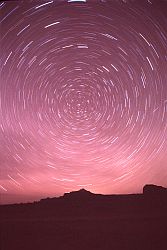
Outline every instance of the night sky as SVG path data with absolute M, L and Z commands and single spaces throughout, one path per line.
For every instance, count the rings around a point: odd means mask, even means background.
M 92 192 L 105 194 L 122 193 L 140 193 L 144 184 L 151 183 L 167 186 L 167 1 L 151 0 L 104 0 L 66 1 L 62 0 L 46 1 L 0 1 L 0 63 L 0 181 L 1 203 L 28 201 L 48 196 L 58 196 L 70 191 L 84 188 Z

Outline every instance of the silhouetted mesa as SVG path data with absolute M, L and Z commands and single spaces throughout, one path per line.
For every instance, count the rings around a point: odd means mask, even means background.
M 115 195 L 108 195 L 94 194 L 84 189 L 67 193 L 60 197 L 56 198 L 47 198 L 37 202 L 25 204 L 0 205 L 1 227 L 1 242 L 0 246 L 2 250 L 31 250 L 47 250 L 45 249 L 54 250 L 116 250 L 166 250 L 167 243 L 166 239 L 167 231 L 167 193 L 165 188 L 152 185 L 146 185 L 143 189 L 143 194 Z
M 148 184 L 144 186 L 143 191 L 144 196 L 145 194 L 148 195 L 167 195 L 167 188 L 165 188 L 161 186 L 157 186 L 153 184 Z
M 91 193 L 91 192 L 84 189 L 81 189 L 77 191 L 73 191 L 69 193 L 65 193 L 63 197 L 66 198 L 71 199 L 75 199 L 79 198 L 83 199 L 87 199 L 91 197 L 91 198 L 95 195 L 97 194 Z
M 151 184 L 146 184 L 143 189 L 143 194 L 131 194 L 113 195 L 109 195 L 95 194 L 83 189 L 77 191 L 73 191 L 69 193 L 65 193 L 63 196 L 51 198 L 45 198 L 33 203 L 24 204 L 4 205 L 0 206 L 1 210 L 5 213 L 4 206 L 6 210 L 7 209 L 15 208 L 17 211 L 17 208 L 25 209 L 27 211 L 31 209 L 32 213 L 34 208 L 36 212 L 39 208 L 39 214 L 48 215 L 50 212 L 52 215 L 57 217 L 66 215 L 71 216 L 75 216 L 76 214 L 84 216 L 85 211 L 87 211 L 87 215 L 100 215 L 104 213 L 108 215 L 112 214 L 113 215 L 118 213 L 127 214 L 133 212 L 133 213 L 154 212 L 158 211 L 160 208 L 164 212 L 167 207 L 167 189 L 163 187 L 158 186 Z

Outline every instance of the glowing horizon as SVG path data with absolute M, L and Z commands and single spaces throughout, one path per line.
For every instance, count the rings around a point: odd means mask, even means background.
M 0 23 L 1 29 L 0 45 L 2 49 L 1 54 L 0 107 L 0 183 L 1 203 L 25 201 L 34 197 L 56 196 L 68 192 L 84 188 L 92 192 L 105 194 L 134 193 L 141 192 L 144 184 L 151 183 L 167 187 L 167 56 L 167 18 L 164 11 L 167 3 L 154 1 L 88 1 L 65 1 L 59 1 L 5 2 L 0 3 L 2 15 Z

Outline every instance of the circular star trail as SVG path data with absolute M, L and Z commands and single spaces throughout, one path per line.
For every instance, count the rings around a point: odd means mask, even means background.
M 167 185 L 167 172 L 166 168 L 167 154 L 167 20 L 167 1 L 90 1 L 86 1 L 5 1 L 0 3 L 1 13 L 1 70 L 0 93 L 0 188 L 2 195 L 2 202 L 10 202 L 14 200 L 25 200 L 37 196 L 54 195 L 84 187 L 94 192 L 104 193 L 139 192 L 144 184 L 150 182 L 162 185 Z

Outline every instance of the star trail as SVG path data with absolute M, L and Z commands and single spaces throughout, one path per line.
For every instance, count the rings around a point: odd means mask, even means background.
M 1 202 L 24 201 L 34 197 L 53 196 L 79 189 L 83 187 L 95 193 L 125 193 L 140 192 L 144 183 L 152 183 L 167 186 L 167 16 L 167 1 L 141 1 L 135 0 L 67 1 L 55 1 L 5 1 L 0 3 L 1 18 L 0 23 L 0 46 L 1 50 L 0 83 L 0 182 Z

